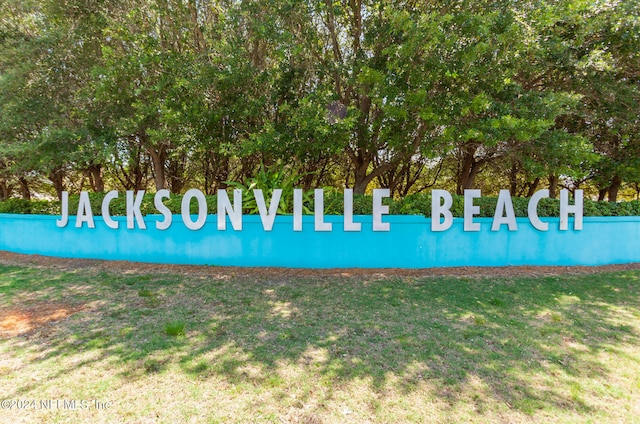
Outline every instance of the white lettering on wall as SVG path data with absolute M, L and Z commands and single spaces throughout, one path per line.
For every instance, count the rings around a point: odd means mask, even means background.
M 324 222 L 324 189 L 314 189 L 314 227 L 315 231 L 323 232 L 326 231 L 332 231 L 332 224 L 330 223 Z
M 253 192 L 256 200 L 264 231 L 271 231 L 273 227 L 278 207 L 281 197 L 282 193 L 282 189 L 274 189 L 271 199 L 270 204 L 268 212 L 266 206 L 266 205 L 263 193 L 261 189 L 254 189 Z
M 61 228 L 65 227 L 68 223 L 69 216 L 68 211 L 68 194 L 67 190 L 62 192 L 61 201 L 61 216 L 60 218 L 56 220 L 56 226 Z
M 537 209 L 539 201 L 543 198 L 549 198 L 549 189 L 542 189 L 537 191 L 536 191 L 529 201 L 528 206 L 528 218 L 530 222 L 534 228 L 540 231 L 548 231 L 549 225 L 548 223 L 544 222 L 539 219 Z
M 89 228 L 95 228 L 95 225 L 92 211 L 89 197 L 87 192 L 81 192 L 80 194 L 77 213 L 76 218 L 76 228 L 81 228 L 82 224 L 86 222 Z
M 464 216 L 463 227 L 464 231 L 480 231 L 480 223 L 474 222 L 472 218 L 480 213 L 480 207 L 473 204 L 473 199 L 481 197 L 481 191 L 476 189 L 473 190 L 464 190 Z
M 233 229 L 237 231 L 242 230 L 242 190 L 238 189 L 233 189 L 233 207 L 231 204 L 228 196 L 226 190 L 219 189 L 217 199 L 217 211 L 218 217 L 217 226 L 218 230 L 226 230 L 226 216 L 228 215 Z
M 345 232 L 357 232 L 361 231 L 361 223 L 353 222 L 353 189 L 345 189 L 344 192 L 344 228 L 343 226 Z
M 445 190 L 432 190 L 432 212 L 431 229 L 438 232 L 447 230 L 453 225 L 453 216 L 450 210 L 453 202 L 451 194 Z M 441 217 L 445 218 L 441 222 Z M 445 203 L 441 203 L 443 199 Z
M 579 189 L 575 190 L 574 197 L 574 205 L 569 205 L 569 191 L 563 188 L 560 192 L 560 224 L 559 226 L 560 230 L 568 230 L 568 214 L 574 214 L 574 230 L 582 230 L 583 222 L 583 190 Z
M 228 216 L 234 231 L 241 231 L 243 226 L 243 215 L 242 190 L 234 189 L 232 203 L 226 190 L 218 190 L 217 203 L 217 230 L 225 231 Z M 191 230 L 200 230 L 206 225 L 208 210 L 205 195 L 199 189 L 191 189 L 184 194 L 181 204 L 181 214 L 184 225 Z M 432 190 L 431 209 L 431 231 L 438 232 L 449 230 L 454 222 L 452 210 L 453 198 L 447 190 Z M 563 188 L 560 192 L 560 208 L 559 229 L 565 231 L 569 229 L 569 215 L 574 215 L 573 230 L 582 230 L 584 196 L 582 190 L 575 190 L 573 205 L 569 203 L 569 191 Z M 518 231 L 518 224 L 509 190 L 500 190 L 492 220 L 491 231 L 500 231 L 503 225 L 507 226 L 509 231 Z M 274 189 L 268 206 L 262 190 L 256 188 L 253 192 L 264 231 L 272 231 L 283 194 L 283 189 Z M 374 189 L 372 193 L 372 232 L 390 232 L 390 222 L 383 222 L 383 215 L 389 215 L 389 206 L 383 204 L 383 199 L 390 196 L 390 189 Z M 145 191 L 126 191 L 126 229 L 133 229 L 137 227 L 144 230 L 146 226 L 141 207 Z M 474 218 L 480 214 L 480 206 L 474 204 L 474 200 L 481 196 L 481 190 L 465 190 L 463 198 L 463 230 L 476 232 L 481 230 L 481 222 L 474 222 Z M 548 231 L 549 223 L 541 220 L 537 212 L 540 200 L 549 197 L 549 190 L 543 189 L 535 192 L 528 203 L 527 211 L 528 219 L 532 227 L 539 231 Z M 354 195 L 352 189 L 344 189 L 343 232 L 362 232 L 362 223 L 354 221 Z M 81 192 L 79 196 L 75 227 L 82 228 L 85 223 L 88 228 L 96 228 L 89 193 Z M 154 197 L 154 207 L 163 216 L 154 223 L 157 230 L 166 230 L 172 225 L 173 213 L 162 201 L 171 197 L 169 190 L 159 190 Z M 332 222 L 325 221 L 323 189 L 314 189 L 314 231 L 333 232 Z M 293 232 L 301 232 L 303 226 L 304 194 L 303 189 L 293 189 Z M 117 191 L 110 191 L 104 196 L 101 206 L 102 219 L 107 227 L 115 230 L 119 229 L 119 222 L 110 215 L 110 203 L 120 195 Z M 56 226 L 62 228 L 69 224 L 69 194 L 64 190 L 61 197 L 61 215 L 56 221 Z M 197 203 L 197 217 L 192 221 L 191 205 L 194 198 Z
M 143 198 L 145 192 L 144 190 L 140 190 L 136 192 L 134 197 L 134 191 L 126 191 L 126 206 L 127 228 L 132 230 L 137 222 L 139 229 L 146 229 L 146 225 L 145 223 L 140 209 Z
M 382 198 L 390 196 L 390 189 L 373 189 L 373 231 L 390 231 L 390 224 L 382 222 L 382 214 L 389 214 L 389 205 L 382 205 Z
M 111 200 L 117 198 L 120 194 L 115 190 L 114 190 L 107 193 L 103 199 L 101 207 L 102 215 L 104 221 L 106 225 L 110 228 L 115 229 L 119 229 L 119 222 L 113 219 L 110 214 L 109 208 Z
M 303 189 L 294 189 L 293 194 L 294 201 L 293 202 L 293 231 L 302 231 L 302 226 L 303 204 Z
M 162 198 L 163 199 L 165 198 L 170 199 L 170 194 L 169 190 L 161 189 L 155 194 L 154 199 L 154 205 L 157 211 L 163 215 L 164 219 L 156 222 L 156 229 L 161 230 L 165 230 L 169 228 L 172 224 L 172 220 L 173 216 L 169 208 L 163 204 Z
M 491 231 L 498 231 L 503 224 L 507 224 L 509 231 L 517 231 L 517 226 L 515 214 L 509 190 L 500 190 L 499 196 L 497 200 L 497 203 L 492 224 Z
M 191 230 L 199 230 L 205 225 L 207 216 L 207 207 L 205 195 L 200 190 L 194 189 L 189 189 L 183 197 L 181 205 L 181 214 L 184 225 Z M 198 205 L 198 212 L 196 221 L 192 221 L 190 212 L 191 200 L 195 198 Z

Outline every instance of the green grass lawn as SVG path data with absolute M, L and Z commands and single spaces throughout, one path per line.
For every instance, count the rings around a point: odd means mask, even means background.
M 11 400 L 11 409 L 0 409 L 0 422 L 67 422 L 71 423 L 154 422 L 290 422 L 294 423 L 349 422 L 550 422 L 640 422 L 640 271 L 542 277 L 478 278 L 381 278 L 369 277 L 264 278 L 106 273 L 84 268 L 71 273 L 50 268 L 0 266 L 0 320 L 15 309 L 61 304 L 82 308 L 79 312 L 25 334 L 0 338 L 0 399 Z M 47 400 L 59 401 L 58 406 L 42 407 Z

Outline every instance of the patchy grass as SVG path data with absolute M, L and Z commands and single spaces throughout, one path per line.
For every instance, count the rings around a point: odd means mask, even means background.
M 232 277 L 224 279 L 183 275 L 129 275 L 81 270 L 66 272 L 43 268 L 0 266 L 0 325 L 14 326 L 0 334 L 0 398 L 12 400 L 0 412 L 0 422 L 301 422 L 512 422 L 638 422 L 640 407 L 640 271 L 630 271 L 589 275 L 516 278 L 309 278 L 301 279 Z

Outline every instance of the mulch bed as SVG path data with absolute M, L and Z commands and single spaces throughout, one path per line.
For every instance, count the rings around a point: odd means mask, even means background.
M 602 266 L 521 266 L 499 267 L 459 267 L 412 269 L 387 268 L 379 269 L 346 268 L 334 269 L 315 269 L 264 267 L 230 267 L 156 264 L 133 262 L 59 258 L 36 255 L 26 255 L 0 251 L 0 264 L 7 265 L 32 266 L 70 271 L 84 269 L 127 274 L 137 274 L 152 273 L 209 276 L 219 278 L 244 277 L 264 279 L 291 278 L 363 277 L 367 278 L 455 276 L 464 277 L 536 276 L 570 274 L 590 274 L 604 272 L 628 270 L 640 270 L 640 263 L 623 264 Z

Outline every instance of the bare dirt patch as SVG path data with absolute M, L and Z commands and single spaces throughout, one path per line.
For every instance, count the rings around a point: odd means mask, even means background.
M 83 309 L 83 305 L 75 305 L 60 303 L 39 303 L 20 308 L 0 309 L 0 338 L 7 338 L 26 334 L 40 327 L 51 324 L 66 318 L 75 313 Z

